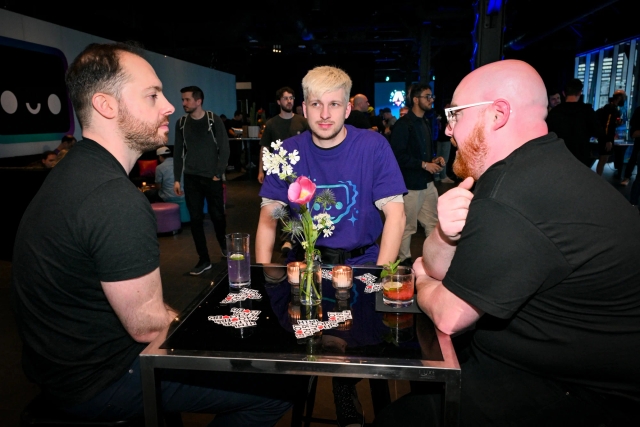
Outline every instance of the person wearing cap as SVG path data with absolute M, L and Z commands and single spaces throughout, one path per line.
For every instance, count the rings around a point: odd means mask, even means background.
M 158 157 L 158 166 L 156 167 L 155 178 L 155 188 L 159 201 L 170 202 L 180 202 L 184 200 L 184 191 L 181 191 L 181 195 L 177 196 L 174 191 L 174 184 L 176 181 L 174 175 L 173 155 L 170 148 L 166 146 L 157 149 L 156 154 Z M 180 182 L 183 189 L 183 180 L 181 176 Z

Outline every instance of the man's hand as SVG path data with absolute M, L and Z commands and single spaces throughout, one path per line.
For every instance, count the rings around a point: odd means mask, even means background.
M 419 276 L 425 275 L 427 274 L 425 270 L 425 268 L 423 264 L 423 259 L 422 257 L 418 257 L 415 261 L 413 265 L 414 275 L 415 273 L 416 278 Z
M 440 172 L 443 168 L 441 166 L 435 163 L 423 161 L 422 164 L 422 168 L 433 174 Z
M 469 206 L 473 198 L 473 194 L 470 190 L 474 184 L 473 178 L 468 177 L 456 187 L 446 192 L 438 198 L 438 210 L 439 228 L 446 238 L 453 242 L 458 240 L 466 222 Z
M 216 176 L 213 176 L 212 179 L 214 181 L 219 181 L 222 179 Z
M 446 166 L 446 162 L 444 158 L 441 156 L 439 156 L 433 159 L 433 163 L 440 165 L 442 167 Z
M 177 196 L 182 196 L 183 192 L 182 193 L 180 183 L 181 182 L 177 181 L 175 182 L 174 183 L 174 191 Z

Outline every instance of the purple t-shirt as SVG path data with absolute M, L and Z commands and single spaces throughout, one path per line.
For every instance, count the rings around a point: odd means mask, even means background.
M 323 149 L 312 143 L 311 132 L 306 132 L 288 139 L 282 144 L 289 154 L 298 149 L 300 160 L 293 168 L 297 176 L 307 176 L 317 185 L 316 196 L 326 189 L 332 190 L 337 200 L 336 205 L 329 207 L 328 211 L 335 225 L 333 235 L 329 237 L 319 237 L 316 245 L 326 247 L 343 249 L 347 251 L 375 243 L 382 232 L 383 225 L 380 214 L 374 201 L 407 192 L 398 164 L 387 140 L 377 132 L 358 129 L 346 124 L 347 135 L 344 141 L 337 146 L 330 149 Z M 290 203 L 287 196 L 288 184 L 276 175 L 266 175 L 260 192 L 260 196 L 288 203 L 290 207 L 297 209 L 298 205 Z M 350 264 L 360 264 L 377 260 L 378 248 L 376 244 L 362 256 L 349 260 Z M 311 214 L 315 215 L 321 212 L 321 205 L 311 206 Z

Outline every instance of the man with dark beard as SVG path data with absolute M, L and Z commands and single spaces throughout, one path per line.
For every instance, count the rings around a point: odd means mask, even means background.
M 230 152 L 229 142 L 226 129 L 221 119 L 210 111 L 205 111 L 202 107 L 204 95 L 201 89 L 195 86 L 181 88 L 183 108 L 186 113 L 176 122 L 174 154 L 181 156 L 182 161 L 174 161 L 174 176 L 177 180 L 174 184 L 174 191 L 178 196 L 183 195 L 179 178 L 184 173 L 184 188 L 185 200 L 191 219 L 191 230 L 199 259 L 194 268 L 190 271 L 190 275 L 199 275 L 212 267 L 208 250 L 204 228 L 204 204 L 206 199 L 209 214 L 213 224 L 216 237 L 221 249 L 222 256 L 226 258 L 226 219 L 224 209 L 224 198 L 222 177 L 226 170 Z
M 283 141 L 288 138 L 299 134 L 309 129 L 306 117 L 293 113 L 293 107 L 295 98 L 295 94 L 294 90 L 288 87 L 282 87 L 276 91 L 276 101 L 280 108 L 280 113 L 267 121 L 260 142 L 261 152 L 259 157 L 258 180 L 261 184 L 264 182 L 264 175 L 262 153 L 266 150 L 273 152 L 271 144 L 279 140 Z M 280 243 L 281 251 L 285 256 L 292 247 L 292 243 L 289 236 L 285 233 L 280 232 Z
M 169 128 L 168 116 L 175 110 L 162 93 L 162 84 L 151 66 L 134 47 L 123 44 L 90 44 L 70 65 L 66 78 L 69 94 L 82 129 L 83 138 L 51 172 L 25 212 L 17 233 L 12 269 L 11 297 L 23 346 L 22 364 L 27 377 L 39 385 L 50 405 L 83 419 L 108 421 L 143 418 L 143 409 L 139 353 L 169 325 L 177 314 L 163 302 L 155 216 L 146 198 L 130 181 L 128 174 L 142 153 L 166 145 Z M 212 425 L 273 425 L 290 405 L 284 401 L 233 391 L 238 380 L 186 374 L 162 382 L 162 405 L 166 411 L 219 413 Z
M 453 96 L 452 107 L 445 110 L 449 121 L 447 132 L 458 148 L 454 169 L 457 176 L 466 178 L 461 185 L 441 195 L 438 202 L 438 226 L 425 241 L 422 257 L 414 263 L 418 304 L 442 332 L 469 338 L 467 347 L 457 347 L 461 368 L 460 426 L 572 426 L 635 425 L 640 414 L 640 372 L 635 361 L 640 347 L 640 228 L 637 213 L 613 187 L 579 163 L 555 133 L 548 133 L 545 118 L 547 111 L 546 89 L 539 74 L 523 61 L 503 60 L 480 67 L 462 79 Z M 409 395 L 395 403 L 375 419 L 377 425 L 439 425 L 441 403 L 439 395 Z

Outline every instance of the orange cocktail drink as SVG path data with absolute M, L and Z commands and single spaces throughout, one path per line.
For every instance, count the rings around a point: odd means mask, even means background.
M 415 277 L 412 269 L 408 267 L 398 267 L 396 272 L 385 276 L 382 280 L 383 302 L 387 305 L 394 307 L 405 307 L 411 305 L 413 301 L 414 289 L 414 283 Z

